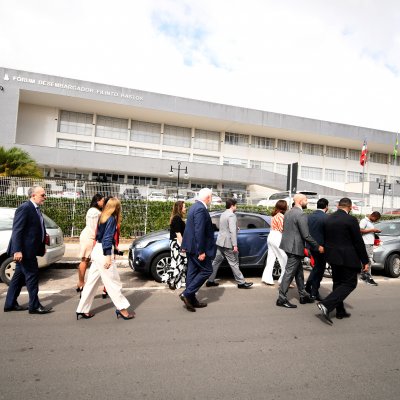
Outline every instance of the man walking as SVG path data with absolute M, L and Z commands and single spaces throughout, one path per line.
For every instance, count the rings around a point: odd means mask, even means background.
M 51 312 L 52 308 L 43 307 L 40 302 L 38 296 L 38 269 L 37 256 L 43 256 L 45 253 L 46 232 L 43 217 L 39 207 L 44 203 L 46 195 L 44 189 L 39 186 L 34 186 L 28 190 L 29 201 L 25 202 L 16 210 L 13 223 L 12 234 L 7 251 L 8 256 L 12 257 L 16 262 L 16 266 L 15 271 L 9 286 L 4 307 L 4 312 L 17 311 L 22 311 L 27 309 L 18 304 L 17 299 L 24 284 L 26 285 L 29 295 L 29 314 L 46 314 Z
M 349 214 L 352 208 L 352 201 L 348 198 L 342 198 L 339 202 L 337 211 L 329 216 L 325 223 L 325 247 L 326 259 L 330 264 L 332 269 L 333 291 L 323 300 L 317 304 L 324 318 L 330 323 L 333 323 L 328 314 L 336 308 L 336 318 L 341 319 L 350 317 L 350 313 L 345 310 L 343 302 L 348 296 L 357 286 L 357 275 L 360 271 L 361 263 L 364 267 L 364 271 L 368 270 L 368 257 L 362 237 L 357 219 Z
M 328 205 L 329 204 L 328 200 L 324 198 L 320 198 L 317 202 L 317 210 L 308 216 L 308 225 L 311 236 L 323 247 L 325 243 L 325 222 L 327 217 Z M 311 249 L 310 250 L 315 263 L 306 282 L 305 289 L 309 293 L 312 300 L 321 300 L 319 293 L 320 284 L 326 267 L 326 257 L 324 253 L 320 253 Z
M 238 229 L 237 222 L 237 218 L 235 214 L 237 207 L 237 199 L 226 199 L 226 210 L 221 214 L 219 226 L 219 231 L 216 243 L 217 247 L 217 252 L 214 260 L 212 264 L 213 271 L 206 284 L 207 287 L 216 286 L 220 285 L 215 280 L 219 268 L 225 257 L 232 270 L 235 279 L 238 285 L 238 288 L 245 289 L 249 288 L 254 284 L 251 282 L 246 282 L 242 273 L 239 267 L 239 252 L 237 242 L 237 235 Z
M 361 272 L 360 279 L 370 285 L 379 286 L 374 280 L 371 275 L 371 266 L 373 262 L 373 250 L 375 238 L 375 233 L 380 233 L 381 231 L 374 227 L 374 222 L 375 223 L 381 218 L 381 214 L 377 211 L 375 211 L 368 215 L 359 222 L 360 230 L 365 246 L 367 254 L 369 259 L 368 270 L 364 272 L 364 271 Z
M 207 207 L 211 203 L 212 195 L 212 191 L 207 188 L 202 188 L 199 193 L 197 202 L 189 208 L 186 225 L 181 248 L 187 253 L 188 261 L 188 266 L 186 280 L 186 290 L 180 295 L 180 299 L 184 302 L 188 311 L 194 312 L 198 308 L 206 307 L 208 304 L 199 302 L 196 297 L 196 293 L 209 277 L 213 271 L 212 266 L 212 260 L 215 256 L 216 250 L 214 239 L 214 232 L 210 216 Z
M 288 256 L 288 260 L 279 290 L 279 296 L 276 302 L 277 306 L 288 308 L 294 308 L 298 307 L 287 300 L 287 293 L 291 282 L 295 277 L 300 299 L 300 304 L 312 303 L 313 301 L 305 290 L 304 283 L 304 275 L 302 265 L 302 260 L 304 256 L 305 241 L 309 244 L 311 248 L 317 250 L 321 253 L 325 250 L 318 244 L 309 233 L 307 218 L 303 211 L 307 206 L 307 199 L 305 195 L 297 193 L 294 197 L 294 205 L 291 210 L 285 213 L 281 244 L 280 248 L 284 250 Z

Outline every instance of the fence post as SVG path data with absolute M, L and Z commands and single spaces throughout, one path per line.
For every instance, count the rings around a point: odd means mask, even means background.
M 74 235 L 74 221 L 76 212 L 76 208 L 77 186 L 77 180 L 75 180 L 74 183 L 74 193 L 73 200 L 72 217 L 71 233 L 71 237 L 75 236 Z

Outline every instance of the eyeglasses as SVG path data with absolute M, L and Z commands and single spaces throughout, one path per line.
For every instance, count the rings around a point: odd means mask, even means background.
M 46 196 L 46 194 L 43 194 L 39 195 L 40 197 L 45 198 Z

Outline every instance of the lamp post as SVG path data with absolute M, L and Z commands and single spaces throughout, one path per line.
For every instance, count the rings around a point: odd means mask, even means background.
M 380 191 L 382 187 L 383 188 L 383 192 L 382 203 L 381 212 L 383 215 L 384 203 L 386 189 L 391 190 L 391 184 L 386 182 L 386 179 L 384 179 L 383 182 L 382 182 L 378 180 L 378 186 L 377 190 Z
M 172 164 L 170 167 L 170 170 L 168 174 L 168 176 L 172 178 L 174 174 L 174 171 L 177 171 L 177 193 L 176 197 L 178 201 L 179 194 L 180 176 L 180 172 L 183 171 L 184 171 L 184 179 L 188 179 L 189 177 L 188 173 L 187 166 L 185 168 L 181 167 L 181 162 L 178 162 L 178 166 L 177 168 L 173 168 Z

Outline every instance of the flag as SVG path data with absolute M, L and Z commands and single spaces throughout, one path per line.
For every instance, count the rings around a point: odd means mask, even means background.
M 398 132 L 396 135 L 396 142 L 394 146 L 393 153 L 394 159 L 396 162 L 397 157 L 398 147 Z
M 367 146 L 367 142 L 365 139 L 363 145 L 361 152 L 360 159 L 360 163 L 363 167 L 367 161 L 367 152 L 368 154 Z

